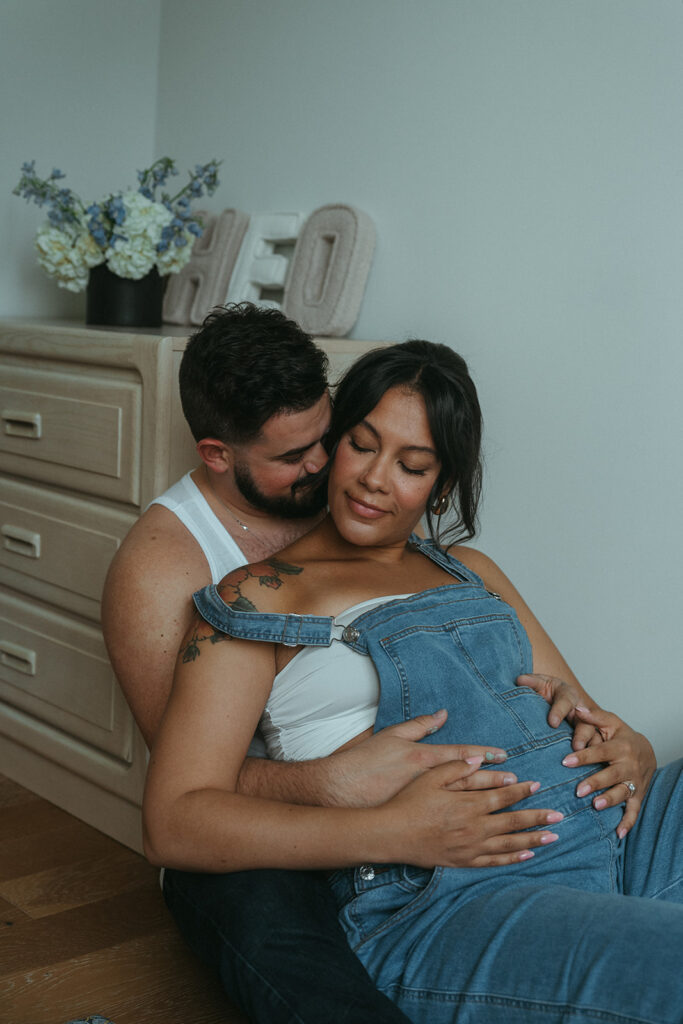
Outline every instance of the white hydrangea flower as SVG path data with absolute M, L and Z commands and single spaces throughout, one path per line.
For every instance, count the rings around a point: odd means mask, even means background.
M 195 235 L 185 229 L 182 233 L 186 239 L 187 244 L 183 246 L 176 246 L 175 242 L 171 242 L 166 251 L 157 254 L 156 262 L 159 272 L 162 276 L 173 273 L 178 273 L 184 268 L 191 258 L 193 245 L 196 240 Z
M 35 241 L 39 264 L 52 276 L 56 278 L 58 286 L 73 292 L 83 291 L 87 285 L 90 268 L 104 262 L 104 254 L 85 229 L 74 238 L 66 232 L 52 227 L 47 223 L 38 230 Z
M 110 270 L 121 277 L 137 280 L 145 276 L 157 262 L 158 254 L 156 248 L 161 238 L 163 228 L 168 225 L 173 218 L 173 214 L 162 204 L 148 199 L 138 192 L 125 192 L 121 198 L 127 215 L 118 229 L 126 240 L 117 239 L 105 252 L 105 259 Z

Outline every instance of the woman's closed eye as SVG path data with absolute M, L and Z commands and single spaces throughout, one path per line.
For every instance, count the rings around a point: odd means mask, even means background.
M 351 436 L 349 438 L 349 443 L 353 450 L 360 453 L 367 453 L 373 451 L 373 448 L 363 447 Z
M 402 471 L 410 475 L 424 476 L 427 472 L 427 468 L 417 468 L 406 465 L 403 461 L 399 461 L 399 465 Z M 363 454 L 368 453 L 372 453 L 375 449 L 371 447 L 365 447 L 358 443 L 356 439 L 349 435 L 349 443 L 352 449 L 357 452 Z

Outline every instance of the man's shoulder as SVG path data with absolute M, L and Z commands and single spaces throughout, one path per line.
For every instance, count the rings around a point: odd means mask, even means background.
M 175 549 L 179 547 L 187 551 L 195 550 L 201 555 L 201 549 L 197 540 L 176 514 L 164 506 L 153 503 L 141 516 L 129 532 L 122 545 L 137 551 L 147 551 L 156 556 L 173 556 L 167 547 L 171 542 Z
M 114 582 L 153 588 L 163 585 L 182 588 L 185 593 L 209 580 L 210 574 L 206 558 L 198 542 L 175 514 L 163 506 L 155 504 L 148 508 L 133 526 L 122 543 L 112 562 L 106 586 L 112 586 Z

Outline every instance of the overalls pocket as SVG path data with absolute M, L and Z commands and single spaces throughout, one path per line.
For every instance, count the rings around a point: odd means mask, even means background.
M 443 873 L 444 868 L 424 869 L 408 865 L 393 865 L 385 867 L 377 867 L 373 878 L 368 880 L 361 877 L 365 868 L 347 869 L 334 872 L 328 880 L 340 907 L 339 918 L 345 930 L 351 948 L 356 950 L 364 943 L 397 925 L 401 925 L 409 918 L 418 913 L 429 900 Z

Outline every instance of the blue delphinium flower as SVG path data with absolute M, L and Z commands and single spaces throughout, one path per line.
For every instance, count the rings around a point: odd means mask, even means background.
M 207 194 L 213 194 L 218 185 L 218 161 L 214 160 L 205 165 L 195 165 L 195 171 L 190 173 L 190 181 L 172 197 L 166 192 L 161 193 L 159 200 L 173 215 L 173 220 L 163 229 L 161 237 L 157 245 L 157 250 L 160 254 L 167 253 L 171 245 L 177 250 L 182 249 L 190 243 L 190 235 L 194 238 L 200 237 L 203 232 L 202 224 L 197 218 L 192 216 L 190 208 L 191 201 Z M 177 174 L 174 162 L 166 158 L 162 158 L 146 172 L 138 172 L 139 191 L 148 198 L 156 198 L 155 194 L 157 186 L 161 187 L 168 177 Z
M 105 213 L 98 204 L 93 203 L 87 208 L 86 212 L 89 216 L 87 223 L 88 230 L 95 241 L 100 247 L 105 248 L 108 244 L 106 231 L 103 218 Z
M 121 225 L 125 219 L 126 213 L 122 198 L 119 194 L 110 198 L 107 204 L 107 213 L 111 220 L 117 225 Z
M 35 173 L 35 160 L 22 164 L 22 176 L 13 193 L 36 203 L 39 207 L 48 206 L 48 220 L 53 227 L 66 231 L 78 224 L 82 206 L 77 196 L 69 189 L 59 187 L 54 183 L 65 176 L 59 169 L 53 169 L 48 179 L 39 179 Z

